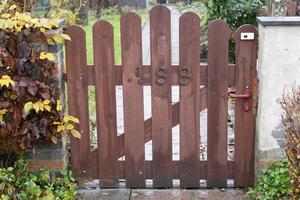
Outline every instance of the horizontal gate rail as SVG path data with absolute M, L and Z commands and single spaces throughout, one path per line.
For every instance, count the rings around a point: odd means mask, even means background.
M 200 178 L 198 179 L 203 179 L 203 180 L 207 179 L 207 161 L 199 161 L 199 169 L 198 174 L 194 174 Z M 180 179 L 180 161 L 172 161 L 172 179 Z M 152 169 L 153 165 L 152 161 L 144 161 L 145 167 L 145 178 L 148 179 L 153 179 L 153 171 Z M 228 166 L 227 175 L 227 179 L 234 179 L 234 161 L 227 161 L 227 168 Z M 122 179 L 126 179 L 125 161 L 118 161 L 119 171 L 119 178 Z M 97 152 L 93 151 L 90 158 L 91 160 L 91 164 L 97 165 Z M 98 179 L 99 177 L 97 172 L 93 171 L 89 178 Z
M 208 187 L 226 187 L 229 179 L 234 180 L 234 187 L 248 187 L 254 185 L 254 153 L 255 129 L 256 81 L 257 31 L 254 26 L 246 25 L 242 26 L 236 32 L 231 32 L 227 24 L 219 19 L 210 23 L 208 27 L 208 63 L 200 63 L 200 45 L 201 37 L 199 16 L 190 12 L 182 15 L 179 20 L 179 64 L 171 64 L 171 14 L 169 9 L 159 4 L 150 10 L 151 65 L 142 65 L 142 32 L 141 19 L 137 14 L 127 13 L 121 17 L 121 48 L 122 64 L 117 66 L 114 62 L 114 45 L 113 28 L 110 23 L 102 20 L 95 23 L 93 30 L 94 65 L 87 64 L 86 53 L 86 39 L 85 32 L 80 26 L 70 26 L 66 31 L 73 40 L 66 42 L 66 61 L 67 67 L 64 76 L 67 85 L 69 113 L 81 120 L 77 128 L 82 131 L 82 138 L 79 140 L 71 136 L 71 165 L 79 182 L 89 179 L 99 179 L 101 187 L 111 188 L 118 187 L 119 179 L 125 179 L 127 188 L 146 188 L 146 179 L 153 179 L 153 188 L 173 188 L 173 179 L 179 179 L 181 188 L 200 188 L 200 180 L 205 179 Z M 96 117 L 98 148 L 92 151 L 90 147 L 89 106 L 88 86 L 95 86 L 96 96 Z M 234 159 L 228 161 L 228 104 L 229 96 L 235 98 Z M 207 160 L 200 160 L 200 121 L 200 112 L 207 109 Z M 116 86 L 123 86 L 124 132 L 118 135 L 117 130 L 116 107 Z M 179 137 L 180 161 L 172 161 L 172 128 L 180 125 Z M 151 96 L 152 116 L 144 120 L 144 86 L 151 86 Z M 236 64 L 229 64 L 229 43 L 231 39 L 235 40 L 236 56 Z M 179 86 L 180 100 L 172 104 L 171 86 Z M 145 160 L 145 144 L 152 140 L 152 161 Z M 251 94 L 242 99 L 238 99 L 244 94 Z M 243 39 L 242 35 L 251 36 Z
M 150 81 L 151 73 L 151 65 L 141 65 L 144 76 L 144 80 L 142 84 L 145 86 L 151 85 L 151 79 Z M 171 65 L 171 82 L 172 86 L 178 86 L 179 84 L 179 74 L 178 76 L 179 65 Z M 86 64 L 82 67 L 85 67 L 87 71 L 88 77 L 88 85 L 95 85 L 94 72 L 95 74 L 94 65 L 88 65 Z M 207 84 L 207 71 L 208 65 L 203 63 L 203 64 L 198 65 L 200 66 L 200 84 L 206 86 Z M 115 85 L 122 85 L 122 72 L 123 66 L 121 65 L 115 65 L 114 71 L 115 75 Z M 235 85 L 235 64 L 228 64 L 228 68 L 229 72 L 228 76 L 229 84 L 228 82 L 229 87 Z M 64 79 L 67 83 L 68 76 L 67 74 L 64 74 Z

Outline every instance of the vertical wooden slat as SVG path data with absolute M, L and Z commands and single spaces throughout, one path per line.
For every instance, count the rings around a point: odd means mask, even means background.
M 96 109 L 98 141 L 98 155 L 99 171 L 100 187 L 113 187 L 117 186 L 118 180 L 117 145 L 116 111 L 116 99 L 114 79 L 114 55 L 113 32 L 113 28 L 111 24 L 105 21 L 99 21 L 93 25 L 93 40 L 94 52 L 95 74 L 96 100 Z
M 88 156 L 90 152 L 89 149 L 90 142 L 89 139 L 89 122 L 88 99 L 88 81 L 86 64 L 86 47 L 85 32 L 81 27 L 77 26 L 72 26 L 68 28 L 66 33 L 72 38 L 72 41 L 66 42 L 66 68 L 68 76 L 67 86 L 68 98 L 69 114 L 76 117 L 80 119 L 80 124 L 76 128 L 82 132 L 80 140 L 75 138 L 71 136 L 70 140 L 71 142 L 71 157 L 72 169 L 78 179 L 83 179 L 88 177 L 90 173 L 88 168 L 89 164 Z
M 228 52 L 229 30 L 228 25 L 224 22 L 220 20 L 215 20 L 209 24 L 208 31 L 208 102 L 208 131 L 207 135 L 208 139 L 208 154 L 207 183 L 208 187 L 227 187 L 227 126 L 228 104 L 227 92 L 228 90 Z
M 287 10 L 286 12 L 287 16 L 296 16 L 297 14 L 297 2 L 293 0 L 289 0 L 285 3 L 287 4 L 286 7 L 287 5 Z
M 254 105 L 256 94 L 255 95 L 256 87 L 256 70 L 257 48 L 258 35 L 256 28 L 250 25 L 244 25 L 237 30 L 235 34 L 236 42 L 236 82 L 235 86 L 236 94 L 242 94 L 249 90 L 252 94 L 251 99 L 235 99 L 235 142 L 234 165 L 234 183 L 235 187 L 248 187 L 253 186 L 254 182 L 255 137 L 255 122 Z M 254 33 L 255 40 L 241 40 L 241 33 Z M 250 110 L 247 112 L 243 110 L 243 104 L 247 102 L 250 106 Z
M 153 186 L 156 188 L 165 188 L 172 187 L 172 121 L 171 98 L 171 30 L 170 10 L 162 5 L 158 5 L 151 9 L 150 14 L 150 24 L 151 46 L 151 60 L 152 66 L 151 70 L 152 74 L 152 128 L 153 152 Z M 156 75 L 160 68 L 165 70 L 167 75 L 165 84 L 159 86 L 156 82 Z
M 145 188 L 145 159 L 144 136 L 144 121 L 143 98 L 143 85 L 140 85 L 136 76 L 136 70 L 142 66 L 141 19 L 136 13 L 128 13 L 121 17 L 121 33 L 122 55 L 123 77 L 124 111 L 125 145 L 125 162 L 126 186 L 132 188 Z
M 200 80 L 200 69 L 199 65 L 200 61 L 200 20 L 197 14 L 193 13 L 186 13 L 180 17 L 179 34 L 180 48 L 180 62 L 179 73 L 185 73 L 192 75 L 190 80 L 182 76 L 179 81 L 185 84 L 186 81 L 191 81 L 186 85 L 181 85 L 180 88 L 180 104 L 179 108 L 180 128 L 180 186 L 183 188 L 197 188 L 200 186 L 199 169 L 199 154 L 200 146 L 199 142 L 200 132 L 200 126 L 199 119 L 200 115 L 199 110 L 199 102 L 200 98 L 199 94 Z

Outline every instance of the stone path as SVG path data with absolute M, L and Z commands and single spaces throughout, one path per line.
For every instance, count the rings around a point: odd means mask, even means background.
M 211 190 L 181 190 L 177 189 L 163 190 L 133 189 L 135 190 L 125 189 L 96 189 L 88 191 L 87 190 L 79 191 L 79 199 L 90 200 L 150 200 L 205 200 L 203 199 L 210 200 L 250 200 L 250 198 L 246 196 L 244 191 L 235 189 L 223 190 L 217 190 L 219 189 Z
M 171 40 L 172 60 L 172 64 L 179 64 L 179 21 L 180 13 L 175 6 L 168 6 L 171 12 Z M 150 47 L 150 23 L 148 19 L 144 24 L 142 33 L 143 49 L 143 64 L 151 64 Z M 123 95 L 122 86 L 116 87 L 117 105 L 117 122 L 118 134 L 124 133 L 123 104 Z M 200 113 L 200 123 L 201 143 L 202 145 L 201 150 L 202 154 L 200 156 L 200 160 L 206 160 L 206 150 L 205 152 L 207 141 L 207 110 L 205 110 Z M 179 130 L 179 124 L 172 129 L 172 142 L 173 160 L 180 160 L 179 155 L 180 150 L 179 147 L 179 137 L 180 139 Z M 146 120 L 152 116 L 151 111 L 151 86 L 144 86 L 144 119 Z M 145 160 L 152 160 L 152 141 L 145 144 Z M 179 101 L 179 86 L 172 86 L 172 104 L 173 104 Z M 230 141 L 233 137 L 233 131 L 231 127 L 228 127 L 229 139 Z

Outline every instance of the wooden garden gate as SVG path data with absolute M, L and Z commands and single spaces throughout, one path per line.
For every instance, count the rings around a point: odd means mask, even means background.
M 212 21 L 208 28 L 208 64 L 200 64 L 200 43 L 201 39 L 200 22 L 198 15 L 191 13 L 185 13 L 180 18 L 180 61 L 179 65 L 171 65 L 171 47 L 170 12 L 168 8 L 160 5 L 153 8 L 150 12 L 151 66 L 142 65 L 142 51 L 141 20 L 139 16 L 133 13 L 129 13 L 121 17 L 121 35 L 122 65 L 114 65 L 113 29 L 111 24 L 105 21 L 98 21 L 93 27 L 94 65 L 87 65 L 85 31 L 78 26 L 70 26 L 67 31 L 73 40 L 66 43 L 67 75 L 67 85 L 69 112 L 80 119 L 79 129 L 83 131 L 81 140 L 71 138 L 71 164 L 78 180 L 84 180 L 92 178 L 100 180 L 101 187 L 117 187 L 120 179 L 126 179 L 126 186 L 132 188 L 146 188 L 146 179 L 153 179 L 153 188 L 172 188 L 172 179 L 179 179 L 181 188 L 200 188 L 200 179 L 205 179 L 208 187 L 227 187 L 227 179 L 234 179 L 234 187 L 247 187 L 253 185 L 254 175 L 255 114 L 256 100 L 256 77 L 257 31 L 254 26 L 246 25 L 242 26 L 236 32 L 231 32 L 227 24 L 220 20 Z M 96 108 L 98 143 L 98 150 L 90 151 L 90 145 L 88 99 L 88 85 L 94 85 L 96 89 Z M 227 161 L 227 135 L 228 101 L 229 97 L 235 99 L 235 146 L 234 161 Z M 116 119 L 116 99 L 115 88 L 118 84 L 123 86 L 124 118 L 125 133 L 117 136 Z M 207 109 L 207 160 L 200 160 L 200 111 Z M 172 128 L 180 123 L 180 161 L 172 161 Z M 144 121 L 143 90 L 144 85 L 151 85 L 152 117 Z M 234 39 L 236 44 L 236 64 L 228 64 L 229 39 Z M 171 87 L 175 85 L 180 85 L 180 101 L 172 105 L 171 100 Z M 145 143 L 152 140 L 153 161 L 145 161 Z M 118 160 L 125 155 L 125 160 Z

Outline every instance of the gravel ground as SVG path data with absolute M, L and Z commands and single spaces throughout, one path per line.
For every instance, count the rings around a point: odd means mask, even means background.
M 107 190 L 101 189 L 96 189 L 92 190 L 79 190 L 79 199 L 86 200 L 146 200 L 202 200 L 206 199 L 207 200 L 250 200 L 250 198 L 246 196 L 244 191 L 236 189 L 222 190 L 217 189 L 209 190 L 181 190 L 177 189 L 163 190 L 151 190 L 145 189 L 141 190 L 137 189 L 132 190 L 128 189 L 111 189 Z

